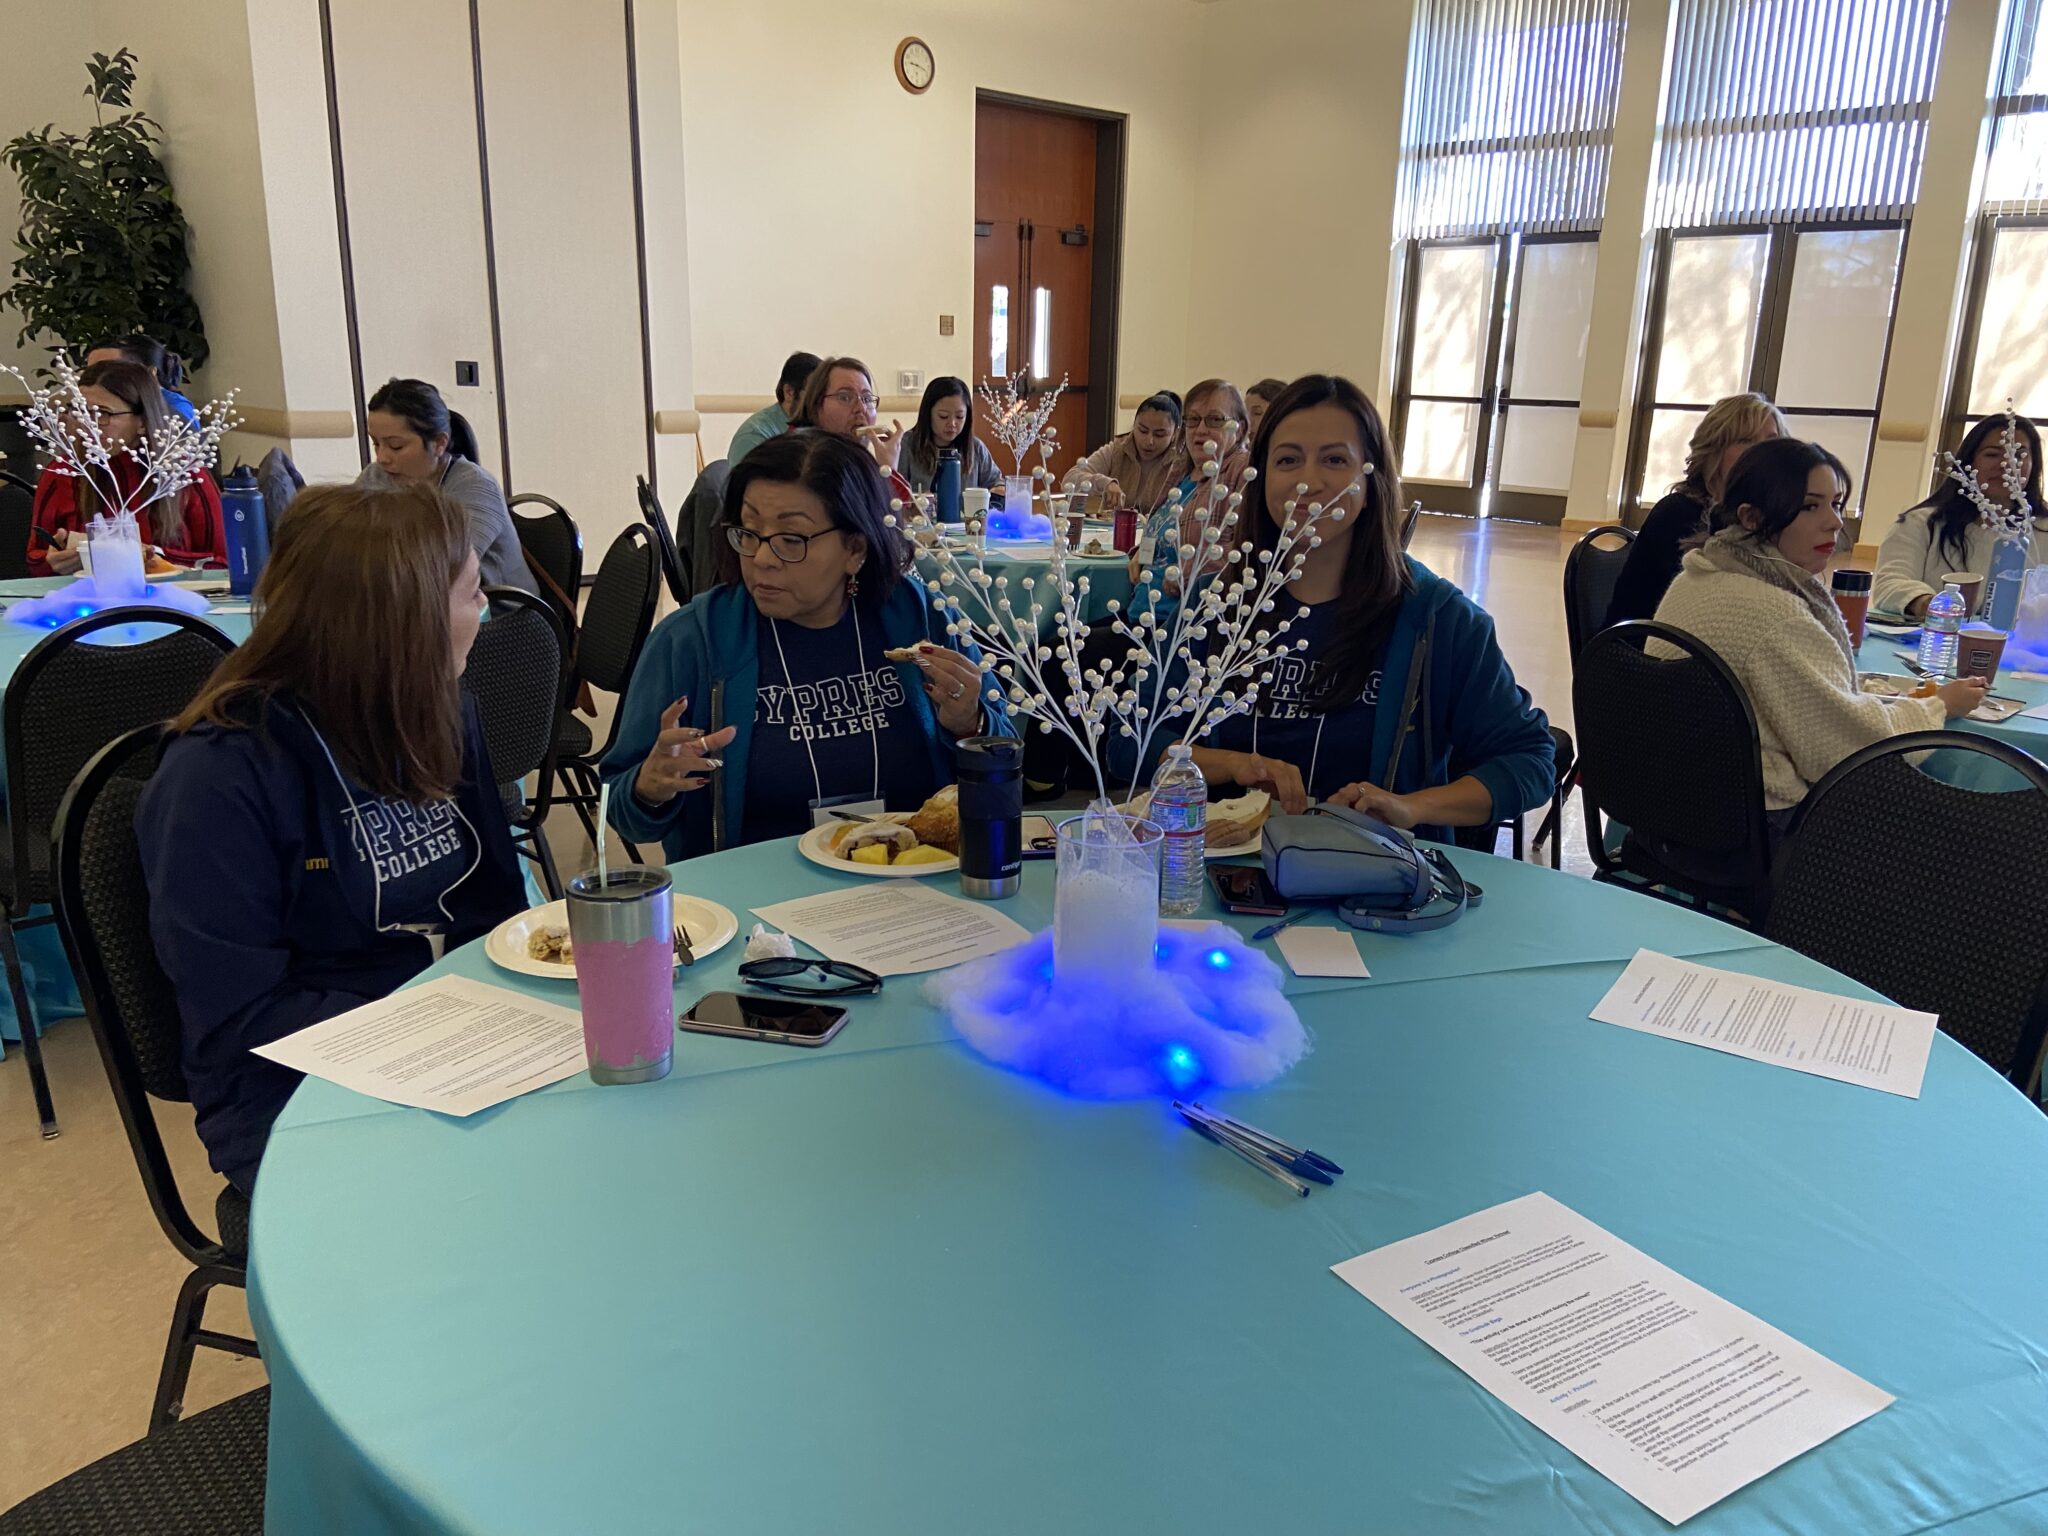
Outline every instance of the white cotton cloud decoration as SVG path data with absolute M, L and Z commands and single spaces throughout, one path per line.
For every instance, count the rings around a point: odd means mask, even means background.
M 927 983 L 927 994 L 948 1016 L 967 1043 L 988 1059 L 1080 1097 L 1107 1099 L 1191 1095 L 1207 1088 L 1252 1088 L 1273 1081 L 1309 1051 L 1309 1035 L 1283 994 L 1281 969 L 1220 923 L 1195 928 L 1164 928 L 1157 938 L 1157 966 L 1146 972 L 1054 977 L 1052 932 L 1042 932 L 1012 950 L 940 974 Z

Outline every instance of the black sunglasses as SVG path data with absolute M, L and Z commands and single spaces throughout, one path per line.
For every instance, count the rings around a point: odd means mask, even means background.
M 737 973 L 743 981 L 766 990 L 785 994 L 815 996 L 849 996 L 874 994 L 881 990 L 884 981 L 880 975 L 851 963 L 828 960 L 809 960 L 797 957 L 772 957 L 741 963 Z

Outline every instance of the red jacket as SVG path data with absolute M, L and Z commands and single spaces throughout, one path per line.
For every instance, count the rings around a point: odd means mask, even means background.
M 164 546 L 165 557 L 180 564 L 192 564 L 207 558 L 226 561 L 226 546 L 222 506 L 211 476 L 203 476 L 182 491 L 185 531 L 175 546 L 166 544 L 153 529 L 152 508 L 145 508 L 137 515 L 144 541 Z M 80 516 L 76 477 L 46 467 L 37 482 L 31 519 L 35 528 L 50 532 L 61 530 L 73 535 L 84 527 L 86 520 Z M 112 459 L 112 471 L 124 495 L 132 494 L 141 482 L 141 470 L 130 455 L 123 453 Z M 45 547 L 32 536 L 27 550 L 28 566 L 32 575 L 51 576 Z

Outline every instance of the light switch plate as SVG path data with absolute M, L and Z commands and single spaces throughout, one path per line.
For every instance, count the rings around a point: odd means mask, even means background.
M 899 393 L 906 394 L 921 390 L 924 384 L 924 373 L 919 370 L 900 370 L 897 376 Z
M 955 333 L 955 316 L 948 314 L 941 314 L 939 318 L 939 334 L 943 337 L 952 337 Z

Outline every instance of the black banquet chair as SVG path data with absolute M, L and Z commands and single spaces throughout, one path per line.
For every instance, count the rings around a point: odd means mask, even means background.
M 1619 524 L 1594 527 L 1575 543 L 1564 566 L 1563 587 L 1569 657 L 1575 664 L 1586 642 L 1603 628 L 1617 580 L 1636 537 L 1635 531 Z
M 33 518 L 34 485 L 10 472 L 0 469 L 0 580 L 20 579 L 29 576 L 27 545 Z
M 234 643 L 205 620 L 153 608 L 110 608 L 66 624 L 35 644 L 9 680 L 0 710 L 0 732 L 4 732 L 8 835 L 4 860 L 0 860 L 0 945 L 43 1137 L 57 1136 L 58 1127 L 15 936 L 19 931 L 51 921 L 40 909 L 52 900 L 51 830 L 60 801 L 80 770 L 107 743 L 139 726 L 161 723 L 189 703 Z M 131 643 L 92 643 L 96 634 L 130 625 L 153 625 L 152 637 Z
M 653 538 L 645 527 L 629 526 L 616 538 L 602 561 L 586 605 L 576 657 L 576 683 L 623 697 L 653 625 L 662 579 Z M 556 767 L 564 803 L 574 809 L 594 844 L 601 834 L 594 817 L 599 793 L 598 761 L 610 750 L 618 731 L 618 710 L 614 708 L 611 727 L 603 743 L 597 743 L 589 726 L 573 712 L 564 707 L 558 728 Z M 626 851 L 638 862 L 637 850 L 628 842 Z
M 724 498 L 731 467 L 728 460 L 722 458 L 702 467 L 677 516 L 675 535 L 683 563 L 695 579 L 693 584 L 698 592 L 716 584 L 727 549 L 723 536 Z
M 2048 766 L 2011 746 L 1966 731 L 1907 733 L 1867 747 L 1838 763 L 1809 791 L 1777 860 L 1766 936 L 1852 977 L 1903 1006 L 1940 1014 L 1940 1027 L 2032 1097 L 2038 1097 L 2044 1044 L 2048 1039 L 2048 948 L 2030 938 L 2048 909 Z M 1916 876 L 1950 869 L 1981 901 L 1930 901 Z M 1950 770 L 1967 762 L 1973 787 L 1947 782 Z
M 671 595 L 678 607 L 687 605 L 693 594 L 692 575 L 678 547 L 674 532 L 652 487 L 644 476 L 636 476 L 636 494 L 641 515 L 654 537 L 659 553 L 662 573 Z
M 0 1536 L 262 1536 L 266 1487 L 270 1389 L 265 1386 L 197 1414 L 108 1455 L 35 1494 L 0 1516 Z
M 206 1300 L 217 1285 L 246 1288 L 249 1202 L 233 1185 L 222 1184 L 214 1201 L 215 1238 L 198 1227 L 177 1184 L 150 1101 L 190 1102 L 182 1061 L 180 1018 L 174 988 L 159 964 L 150 930 L 150 903 L 135 830 L 136 808 L 157 760 L 162 727 L 151 724 L 113 740 L 79 773 L 58 814 L 55 847 L 57 921 L 145 1191 L 160 1227 L 190 1267 L 177 1298 L 149 1422 L 151 1432 L 178 1420 L 195 1348 L 203 1346 L 250 1358 L 258 1353 L 254 1342 L 205 1327 Z
M 520 544 L 529 566 L 544 576 L 543 594 L 561 622 L 565 633 L 573 640 L 577 625 L 576 607 L 580 596 L 584 558 L 583 536 L 572 515 L 558 502 L 542 494 L 528 492 L 512 497 L 508 504 Z
M 1588 844 L 1597 881 L 1622 884 L 1665 899 L 1717 910 L 1712 914 L 1750 927 L 1763 922 L 1770 902 L 1770 861 L 1758 726 L 1745 690 L 1718 654 L 1687 633 L 1653 621 L 1633 621 L 1602 630 L 1588 640 L 1575 665 L 1573 693 L 1578 775 L 1585 806 Z M 1603 817 L 1612 817 L 1628 830 L 1618 851 L 1609 851 Z M 1653 656 L 1645 647 L 1653 638 L 1678 654 Z
M 549 898 L 561 898 L 559 874 L 545 835 L 545 819 L 552 803 L 556 736 L 567 688 L 567 647 L 553 605 L 515 588 L 495 587 L 485 590 L 491 619 L 480 627 L 467 661 L 461 684 L 477 703 L 486 745 L 519 851 L 538 865 Z M 536 776 L 536 791 L 529 799 L 523 787 L 528 776 Z

